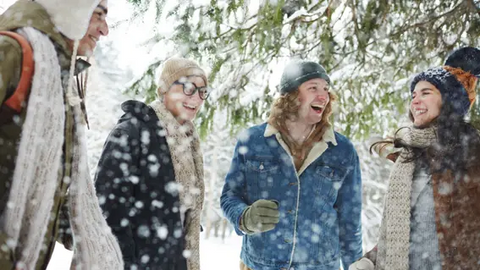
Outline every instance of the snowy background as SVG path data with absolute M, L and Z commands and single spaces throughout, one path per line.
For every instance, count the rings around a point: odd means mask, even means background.
M 147 42 L 154 35 L 163 35 L 167 41 L 172 32 L 168 25 L 173 25 L 168 21 L 163 21 L 157 24 L 148 24 L 150 14 L 147 12 L 143 17 L 131 20 L 134 8 L 124 0 L 110 0 L 108 19 L 110 30 L 109 36 L 102 38 L 92 61 L 87 89 L 87 108 L 91 129 L 87 132 L 90 170 L 93 174 L 107 135 L 122 113 L 120 105 L 124 100 L 133 99 L 145 100 L 145 96 L 134 96 L 125 92 L 128 86 L 142 75 L 147 67 L 153 62 L 165 59 L 175 54 L 175 47 L 168 42 L 151 44 Z M 235 134 L 231 134 L 226 125 L 226 115 L 220 112 L 215 115 L 211 132 L 204 140 L 202 146 L 204 150 L 205 164 L 206 197 L 202 224 L 206 229 L 201 235 L 201 262 L 203 270 L 238 269 L 241 241 L 241 237 L 236 236 L 224 219 L 219 208 L 219 199 L 224 177 L 228 168 L 235 141 Z M 372 248 L 376 239 L 382 210 L 382 206 L 390 164 L 368 153 L 368 147 L 372 141 L 355 141 L 354 143 L 360 156 L 364 186 L 364 207 L 363 212 L 364 250 Z M 64 249 L 62 245 L 58 244 L 48 269 L 68 269 L 72 253 Z M 272 90 L 278 82 L 285 61 L 281 59 L 269 64 L 270 74 L 268 84 Z M 246 104 L 259 95 L 258 91 L 244 96 L 240 104 Z M 0 0 L 0 12 L 14 2 L 13 0 Z M 222 89 L 222 82 L 213 84 L 213 88 Z M 333 74 L 338 80 L 342 74 Z M 207 65 L 206 70 L 211 70 Z

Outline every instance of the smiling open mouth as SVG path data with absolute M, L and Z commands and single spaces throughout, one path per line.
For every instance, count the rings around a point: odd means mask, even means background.
M 311 107 L 315 112 L 319 114 L 323 112 L 324 108 L 324 106 L 320 105 L 318 105 L 314 104 L 316 105 L 311 105 Z
M 89 34 L 89 38 L 96 44 L 98 42 L 98 38 L 94 36 L 90 35 Z
M 424 114 L 428 111 L 424 109 L 418 109 L 414 111 L 414 115 L 417 116 Z
M 184 102 L 183 107 L 190 111 L 196 111 L 197 107 L 197 106 L 192 105 L 188 104 L 185 104 Z

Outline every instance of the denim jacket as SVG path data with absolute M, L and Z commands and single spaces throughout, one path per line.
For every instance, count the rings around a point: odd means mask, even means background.
M 292 157 L 279 132 L 271 126 L 265 123 L 246 130 L 240 135 L 236 146 L 230 170 L 227 175 L 221 198 L 221 206 L 226 216 L 234 226 L 238 235 L 243 235 L 241 259 L 252 270 L 326 270 L 339 269 L 341 260 L 345 269 L 362 255 L 361 215 L 362 201 L 361 175 L 357 153 L 349 140 L 331 129 L 327 130 L 322 141 L 315 144 L 298 172 L 295 168 Z M 260 198 L 279 201 L 280 221 L 273 230 L 262 233 L 246 234 L 240 230 L 239 223 L 242 214 L 247 207 Z

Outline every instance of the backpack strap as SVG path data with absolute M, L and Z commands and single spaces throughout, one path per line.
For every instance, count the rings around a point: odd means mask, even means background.
M 3 121 L 9 119 L 7 118 L 12 118 L 14 114 L 19 114 L 23 108 L 23 104 L 27 97 L 31 86 L 34 69 L 33 50 L 29 43 L 27 39 L 19 34 L 11 31 L 0 31 L 0 35 L 4 35 L 14 39 L 21 45 L 22 51 L 22 67 L 20 79 L 16 89 L 13 93 L 2 105 L 0 111 L 0 123 L 6 123 Z

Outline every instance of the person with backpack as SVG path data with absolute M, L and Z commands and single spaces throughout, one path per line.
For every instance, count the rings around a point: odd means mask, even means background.
M 107 1 L 93 0 L 21 0 L 16 2 L 0 16 L 0 209 L 0 264 L 3 269 L 46 269 L 56 242 L 59 238 L 61 209 L 67 207 L 70 214 L 70 222 L 74 245 L 73 267 L 88 269 L 121 269 L 123 264 L 120 248 L 102 215 L 88 171 L 84 120 L 79 89 L 74 89 L 74 76 L 83 70 L 88 64 L 76 61 L 76 56 L 86 54 L 94 49 L 99 37 L 108 33 L 105 17 L 107 8 Z
M 208 82 L 206 73 L 194 60 L 172 57 L 163 64 L 156 100 L 149 104 L 132 100 L 123 103 L 122 108 L 125 113 L 120 119 L 107 138 L 98 164 L 95 181 L 98 196 L 108 223 L 119 240 L 123 253 L 126 269 L 191 270 L 200 270 L 200 219 L 204 200 L 203 159 L 199 137 L 192 121 L 209 95 Z
M 388 143 L 396 147 L 387 157 L 395 163 L 390 175 L 378 244 L 362 258 L 350 266 L 348 270 L 434 270 L 479 269 L 480 260 L 480 137 L 478 128 L 467 121 L 467 114 L 477 98 L 476 88 L 480 74 L 480 50 L 472 47 L 465 47 L 456 50 L 449 55 L 443 66 L 431 68 L 415 75 L 411 82 L 409 91 L 411 96 L 409 115 L 412 124 L 398 130 L 393 140 L 380 142 L 373 145 L 383 147 Z

